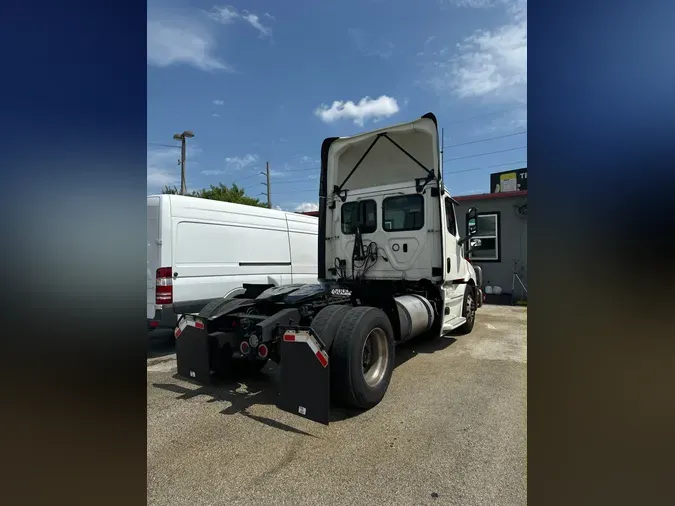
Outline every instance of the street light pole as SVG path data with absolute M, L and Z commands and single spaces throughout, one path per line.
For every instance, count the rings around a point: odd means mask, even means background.
M 181 141 L 181 158 L 180 162 L 181 166 L 181 187 L 180 194 L 185 196 L 187 192 L 186 183 L 186 174 L 185 170 L 186 158 L 186 139 L 194 137 L 194 133 L 187 130 L 179 134 L 174 134 L 173 139 Z

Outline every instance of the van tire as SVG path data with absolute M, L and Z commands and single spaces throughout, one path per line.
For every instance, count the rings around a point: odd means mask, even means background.
M 330 351 L 336 334 L 341 323 L 345 316 L 353 306 L 342 305 L 329 305 L 320 310 L 316 317 L 312 320 L 310 328 L 315 332 L 326 347 L 326 351 Z
M 472 332 L 475 323 L 475 319 L 477 304 L 475 292 L 475 287 L 467 284 L 465 291 L 462 310 L 462 316 L 468 319 L 466 322 L 457 328 L 457 333 L 461 335 L 466 335 Z
M 331 395 L 340 405 L 362 409 L 370 409 L 379 403 L 385 395 L 390 382 L 394 367 L 394 333 L 389 319 L 381 309 L 365 306 L 351 308 L 343 318 L 335 337 L 330 355 Z M 371 354 L 377 361 L 381 360 L 381 367 L 374 368 L 379 372 L 374 383 L 368 384 L 363 362 L 366 348 L 366 342 L 369 337 L 374 340 L 370 343 Z

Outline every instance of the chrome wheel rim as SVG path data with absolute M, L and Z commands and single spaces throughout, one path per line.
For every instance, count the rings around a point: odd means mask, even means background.
M 469 295 L 467 296 L 466 309 L 466 318 L 467 322 L 471 323 L 473 320 L 475 315 L 473 301 L 472 297 Z
M 371 387 L 376 387 L 383 379 L 387 370 L 389 355 L 389 349 L 385 332 L 379 328 L 375 328 L 369 332 L 364 342 L 362 353 L 362 372 L 365 382 Z

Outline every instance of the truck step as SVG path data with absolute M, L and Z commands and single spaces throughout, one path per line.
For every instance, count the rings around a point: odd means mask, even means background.
M 443 324 L 442 331 L 443 334 L 447 333 L 457 328 L 466 322 L 466 318 L 464 317 L 458 317 L 448 322 Z

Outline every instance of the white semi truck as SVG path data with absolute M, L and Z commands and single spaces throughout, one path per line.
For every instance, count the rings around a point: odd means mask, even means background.
M 394 370 L 395 345 L 424 336 L 436 339 L 453 330 L 467 334 L 473 329 L 476 311 L 482 304 L 481 271 L 468 260 L 471 238 L 476 233 L 476 208 L 467 211 L 465 231 L 458 230 L 454 201 L 443 184 L 440 168 L 438 127 L 435 116 L 431 112 L 414 121 L 346 137 L 325 139 L 321 149 L 321 169 L 319 199 L 318 284 L 277 286 L 246 284 L 242 295 L 215 299 L 199 309 L 189 303 L 174 305 L 175 312 L 182 315 L 175 330 L 178 375 L 205 384 L 214 376 L 230 376 L 261 368 L 270 359 L 280 364 L 279 408 L 327 425 L 331 402 L 362 409 L 373 408 L 384 397 Z

